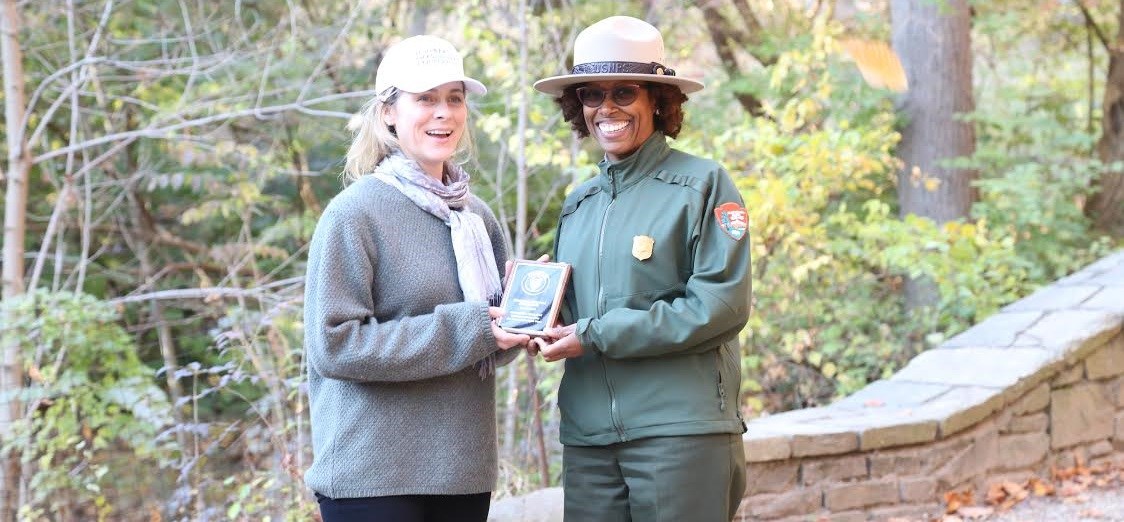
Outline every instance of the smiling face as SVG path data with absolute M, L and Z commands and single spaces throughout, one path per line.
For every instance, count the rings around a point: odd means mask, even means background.
M 395 103 L 387 108 L 383 116 L 385 124 L 394 126 L 401 150 L 435 179 L 442 180 L 444 163 L 456 153 L 459 142 L 464 134 L 467 115 L 466 95 L 462 82 L 450 82 L 421 93 L 402 92 Z
M 636 84 L 636 81 L 616 81 L 592 82 L 582 85 L 588 89 L 598 89 L 607 93 L 602 103 L 596 109 L 582 105 L 583 116 L 590 133 L 605 152 L 608 159 L 612 161 L 618 161 L 633 154 L 654 132 L 654 102 L 647 88 L 642 85 L 635 100 L 623 106 L 618 105 L 611 94 L 617 88 Z

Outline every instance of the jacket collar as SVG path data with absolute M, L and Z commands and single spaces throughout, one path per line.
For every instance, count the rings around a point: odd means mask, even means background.
M 663 133 L 656 130 L 633 154 L 621 160 L 613 162 L 606 157 L 601 160 L 598 165 L 600 171 L 599 184 L 614 197 L 643 178 L 652 174 L 654 170 L 667 156 L 671 150 Z

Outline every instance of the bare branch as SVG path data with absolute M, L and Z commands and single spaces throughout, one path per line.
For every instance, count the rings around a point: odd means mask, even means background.
M 300 92 L 297 97 L 297 102 L 302 101 L 307 94 L 313 83 L 324 69 L 329 60 L 335 53 L 340 44 L 348 34 L 359 12 L 359 3 L 353 5 L 348 18 L 328 48 L 324 52 L 321 60 L 313 71 L 308 76 Z
M 199 55 L 196 46 L 196 37 L 194 33 L 190 15 L 184 2 L 180 0 L 179 4 L 181 11 L 186 35 L 186 39 L 192 63 L 192 68 L 181 94 L 181 103 L 186 102 L 187 95 L 192 89 L 199 71 L 198 67 L 199 59 Z
M 330 95 L 302 102 L 266 107 L 244 109 L 186 121 L 164 127 L 156 127 L 107 135 L 45 153 L 33 158 L 31 163 L 36 164 L 71 152 L 126 139 L 149 138 L 160 139 L 167 138 L 169 134 L 183 129 L 201 126 L 248 116 L 269 115 L 292 111 L 321 116 L 329 116 L 346 119 L 352 115 L 346 113 L 309 109 L 308 106 L 345 99 L 368 97 L 375 95 L 373 90 L 364 90 Z
M 52 104 L 36 129 L 28 140 L 29 147 L 34 144 L 45 129 L 53 114 L 65 99 L 71 98 L 73 94 L 88 79 L 85 68 L 82 72 Z M 84 58 L 77 63 L 85 63 L 93 61 L 94 52 L 101 39 L 102 32 L 108 23 L 114 0 L 108 0 L 105 5 L 96 30 L 87 48 Z M 43 86 L 36 88 L 34 99 L 26 106 L 23 122 L 24 127 L 29 121 L 36 98 L 42 92 Z M 67 71 L 73 71 L 73 67 L 67 67 Z M 73 19 L 73 15 L 69 18 Z
M 208 301 L 221 298 L 266 297 L 276 295 L 276 289 L 284 287 L 297 286 L 303 284 L 304 276 L 298 276 L 269 283 L 251 288 L 223 287 L 164 290 L 145 294 L 129 295 L 108 300 L 108 303 L 115 305 L 119 304 L 163 300 L 191 300 L 200 299 Z
M 1087 28 L 1093 32 L 1102 45 L 1108 52 L 1112 51 L 1111 45 L 1103 32 L 1093 18 L 1090 12 L 1085 5 L 1083 0 L 1075 0 L 1075 3 L 1079 8 L 1085 20 Z
M 720 12 L 713 1 L 701 1 L 696 4 L 702 11 L 712 41 L 725 71 L 729 77 L 734 78 L 741 74 L 736 55 L 735 44 L 744 46 L 748 43 L 741 40 L 748 37 L 732 25 L 728 19 Z M 760 115 L 762 111 L 762 102 L 755 96 L 745 93 L 735 93 L 735 96 L 744 109 L 751 115 Z M 751 14 L 747 14 L 751 24 L 757 21 Z

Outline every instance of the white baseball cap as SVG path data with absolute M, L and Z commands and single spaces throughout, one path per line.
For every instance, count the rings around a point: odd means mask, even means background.
M 375 91 L 381 95 L 392 86 L 410 93 L 421 93 L 448 82 L 460 81 L 464 83 L 466 91 L 478 94 L 484 94 L 488 91 L 482 83 L 464 74 L 463 59 L 451 43 L 441 38 L 430 35 L 421 35 L 407 38 L 393 45 L 387 51 L 376 70 Z

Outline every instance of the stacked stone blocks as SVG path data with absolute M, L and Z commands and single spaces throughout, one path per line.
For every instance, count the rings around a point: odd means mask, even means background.
M 1124 463 L 1124 251 L 1107 257 L 1007 307 L 986 320 L 935 348 L 919 355 L 893 377 L 875 383 L 829 406 L 793 411 L 753 420 L 744 439 L 749 481 L 737 520 L 800 521 L 813 520 L 850 521 L 883 520 L 895 517 L 926 519 L 943 513 L 943 493 L 969 490 L 982 501 L 989 485 L 1006 480 L 1021 482 L 1033 476 L 1049 480 L 1051 468 L 1067 468 L 1077 464 Z

